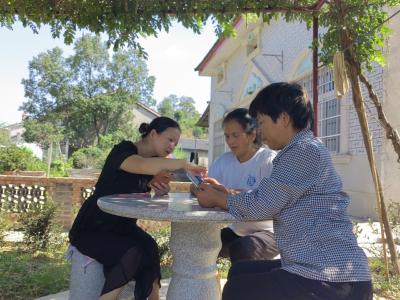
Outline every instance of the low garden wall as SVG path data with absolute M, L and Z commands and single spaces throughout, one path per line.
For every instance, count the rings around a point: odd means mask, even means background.
M 84 201 L 93 193 L 93 187 L 95 186 L 97 179 L 89 178 L 55 177 L 30 176 L 8 175 L 0 175 L 0 209 L 11 214 L 28 210 L 33 207 L 41 206 L 50 199 L 54 201 L 58 207 L 58 223 L 64 227 L 64 229 L 69 229 L 75 217 L 75 215 Z M 189 182 L 171 182 L 171 192 L 182 192 L 189 191 Z

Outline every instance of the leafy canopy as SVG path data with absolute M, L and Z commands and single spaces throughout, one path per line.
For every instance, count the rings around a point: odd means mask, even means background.
M 232 22 L 235 18 L 243 14 L 253 18 L 254 15 L 262 16 L 266 22 L 276 17 L 279 12 L 288 21 L 296 20 L 303 21 L 310 25 L 313 14 L 319 16 L 320 24 L 328 30 L 320 36 L 321 60 L 325 63 L 331 63 L 333 53 L 340 48 L 338 31 L 344 28 L 349 29 L 359 61 L 368 67 L 374 61 L 383 64 L 383 57 L 381 51 L 384 39 L 388 33 L 387 26 L 379 26 L 387 17 L 387 8 L 396 6 L 400 4 L 400 0 L 375 0 L 369 1 L 361 0 L 341 1 L 341 11 L 333 0 L 322 5 L 320 10 L 316 10 L 319 1 L 315 0 L 272 0 L 264 1 L 226 0 L 222 1 L 208 0 L 145 0 L 88 0 L 84 1 L 78 0 L 51 1 L 45 0 L 7 0 L 0 3 L 0 26 L 12 27 L 15 22 L 21 21 L 24 26 L 29 26 L 35 33 L 43 24 L 48 24 L 51 28 L 54 37 L 63 36 L 67 44 L 72 43 L 78 30 L 88 30 L 95 33 L 106 33 L 108 37 L 108 45 L 114 45 L 115 50 L 122 45 L 129 45 L 144 51 L 137 41 L 140 36 L 156 35 L 162 29 L 168 31 L 174 20 L 179 22 L 196 33 L 200 32 L 203 24 L 210 18 L 215 27 L 216 34 L 234 35 Z M 344 24 L 341 20 L 339 16 L 344 16 Z

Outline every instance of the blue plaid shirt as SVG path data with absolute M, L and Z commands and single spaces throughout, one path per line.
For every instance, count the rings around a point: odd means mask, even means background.
M 273 219 L 275 237 L 280 252 L 283 270 L 311 279 L 336 282 L 359 281 L 367 281 L 371 280 L 367 259 L 362 249 L 357 245 L 357 241 L 352 231 L 352 224 L 347 214 L 347 208 L 349 201 L 347 194 L 342 191 L 342 183 L 333 166 L 330 154 L 322 143 L 314 137 L 312 131 L 304 130 L 296 134 L 285 148 L 280 151 L 273 162 L 273 169 L 269 178 L 264 178 L 255 190 L 227 197 L 227 203 L 229 212 L 240 220 L 254 220 Z

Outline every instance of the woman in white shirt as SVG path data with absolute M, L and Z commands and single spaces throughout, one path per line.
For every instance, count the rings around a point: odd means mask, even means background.
M 227 114 L 222 123 L 226 142 L 231 151 L 224 153 L 211 164 L 206 182 L 214 179 L 228 188 L 236 190 L 245 191 L 255 189 L 264 177 L 269 177 L 272 169 L 272 161 L 276 154 L 274 151 L 261 146 L 257 133 L 257 124 L 255 119 L 250 116 L 246 108 L 238 108 Z M 223 228 L 221 232 L 222 248 L 220 254 L 223 257 L 230 257 L 232 263 L 243 260 L 268 260 L 278 255 L 278 251 L 274 238 L 272 221 L 263 221 L 261 222 L 247 222 L 231 224 L 229 227 Z

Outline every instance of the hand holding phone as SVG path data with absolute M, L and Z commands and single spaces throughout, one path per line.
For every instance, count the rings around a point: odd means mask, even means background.
M 203 178 L 201 176 L 190 174 L 192 173 L 188 172 L 186 174 L 187 176 L 190 180 L 195 186 L 197 188 L 199 188 L 200 184 L 203 182 Z

